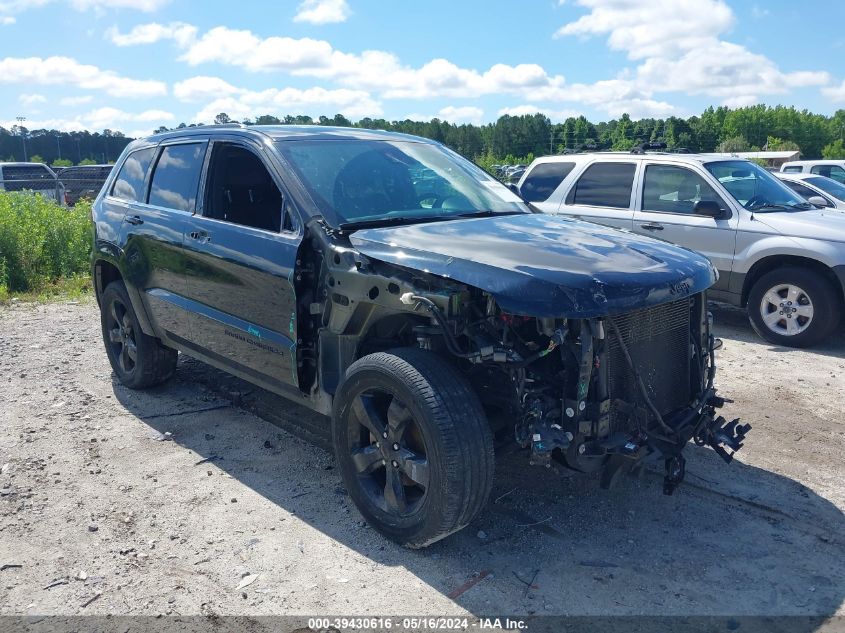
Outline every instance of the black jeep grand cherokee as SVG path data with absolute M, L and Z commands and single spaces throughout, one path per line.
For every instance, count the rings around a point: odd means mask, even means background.
M 571 219 L 535 213 L 501 184 L 445 147 L 425 139 L 368 130 L 319 127 L 266 127 L 214 126 L 167 133 L 129 144 L 94 204 L 95 239 L 93 265 L 106 351 L 119 380 L 131 388 L 147 388 L 172 376 L 179 350 L 331 417 L 336 458 L 348 491 L 367 520 L 385 535 L 407 546 L 421 547 L 466 526 L 483 508 L 492 484 L 495 435 L 523 446 L 529 464 L 548 465 L 553 459 L 580 471 L 602 471 L 605 485 L 646 457 L 665 461 L 664 489 L 669 494 L 685 475 L 682 451 L 690 439 L 711 446 L 729 461 L 749 428 L 716 417 L 715 370 L 705 291 L 716 279 L 706 258 L 667 243 Z

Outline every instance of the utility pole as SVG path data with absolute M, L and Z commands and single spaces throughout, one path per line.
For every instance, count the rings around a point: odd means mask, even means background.
M 21 135 L 24 155 L 24 162 L 28 162 L 28 159 L 26 145 L 26 134 L 25 129 L 23 126 L 23 121 L 24 123 L 27 117 L 20 116 L 16 117 L 20 131 Z
M 58 133 L 56 136 L 57 145 L 58 159 L 59 160 L 61 160 L 61 151 L 60 140 L 60 136 Z
M 550 152 L 548 153 L 553 154 L 554 152 L 553 146 L 554 138 L 554 128 L 550 128 Z

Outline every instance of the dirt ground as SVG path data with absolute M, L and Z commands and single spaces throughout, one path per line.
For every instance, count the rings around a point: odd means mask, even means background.
M 600 490 L 597 477 L 528 467 L 524 454 L 509 454 L 498 459 L 495 490 L 482 516 L 467 529 L 423 551 L 402 550 L 367 527 L 348 498 L 326 446 L 326 420 L 184 357 L 174 381 L 148 392 L 133 392 L 116 383 L 102 349 L 95 303 L 17 305 L 0 312 L 0 614 L 371 614 L 526 614 L 845 615 L 845 579 L 845 335 L 812 352 L 776 348 L 758 340 L 738 310 L 716 310 L 717 329 L 725 344 L 718 356 L 721 393 L 736 400 L 725 411 L 754 425 L 746 446 L 728 467 L 709 449 L 690 447 L 687 482 L 671 497 L 662 496 L 660 475 L 624 479 L 613 491 Z

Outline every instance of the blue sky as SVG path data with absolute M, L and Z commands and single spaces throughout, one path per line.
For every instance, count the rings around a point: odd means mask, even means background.
M 643 0 L 539 0 L 521 3 L 488 0 L 389 2 L 370 0 L 319 0 L 264 2 L 157 0 L 0 0 L 0 125 L 9 128 L 18 116 L 25 116 L 27 128 L 118 129 L 133 136 L 163 125 L 210 121 L 221 110 L 238 119 L 265 114 L 344 114 L 354 120 L 367 116 L 391 119 L 438 117 L 455 122 L 488 122 L 505 113 L 545 112 L 556 122 L 580 113 L 597 122 L 628 112 L 634 117 L 696 114 L 709 105 L 787 104 L 826 114 L 845 107 L 845 1 Z

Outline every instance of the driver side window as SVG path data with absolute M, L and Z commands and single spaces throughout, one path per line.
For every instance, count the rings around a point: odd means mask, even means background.
M 722 210 L 728 208 L 724 201 L 700 175 L 689 169 L 671 165 L 657 165 L 653 164 L 647 166 L 645 172 L 642 200 L 642 210 L 669 213 L 693 214 L 696 203 L 703 201 L 709 201 L 716 202 Z
M 203 216 L 215 219 L 274 232 L 293 230 L 292 216 L 287 204 L 283 205 L 283 197 L 269 172 L 260 158 L 249 150 L 239 145 L 226 143 L 215 143 L 208 171 L 208 181 Z

